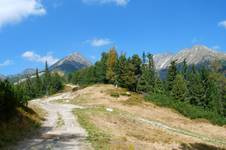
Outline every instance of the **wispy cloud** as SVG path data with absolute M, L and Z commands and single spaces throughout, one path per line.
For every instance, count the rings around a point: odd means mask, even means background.
M 219 45 L 215 45 L 211 48 L 215 50 L 219 50 L 220 48 L 220 46 Z
M 126 6 L 129 2 L 131 0 L 82 0 L 83 3 L 88 4 L 109 4 L 110 3 L 115 4 L 119 6 Z
M 88 40 L 84 43 L 88 43 L 93 47 L 100 47 L 112 44 L 113 43 L 110 39 L 104 38 L 95 38 L 91 40 Z
M 47 60 L 48 64 L 49 64 L 51 65 L 55 63 L 60 59 L 56 58 L 50 54 L 48 54 L 44 56 L 42 56 L 33 52 L 34 51 L 27 51 L 23 53 L 22 56 L 24 58 L 30 61 L 42 63 L 45 63 Z
M 226 29 L 226 20 L 220 22 L 219 21 L 218 26 L 222 27 Z
M 5 67 L 13 64 L 13 61 L 11 60 L 5 60 L 4 62 L 0 63 L 0 67 Z
M 46 11 L 40 0 L 0 0 L 0 28 L 5 25 L 10 24 L 14 24 L 20 22 L 24 19 L 30 16 L 38 15 L 39 16 L 46 14 Z

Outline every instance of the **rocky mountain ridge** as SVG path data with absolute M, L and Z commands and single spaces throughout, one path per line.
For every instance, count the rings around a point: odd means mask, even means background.
M 193 48 L 187 48 L 180 51 L 176 54 L 162 54 L 154 55 L 154 60 L 156 65 L 156 69 L 159 70 L 167 69 L 170 64 L 171 61 L 176 60 L 177 63 L 180 63 L 184 61 L 185 58 L 187 62 L 189 65 L 196 64 L 194 65 L 200 64 L 206 61 L 219 60 L 226 60 L 226 54 L 221 52 L 219 52 L 205 46 L 199 45 L 195 46 L 191 47 Z

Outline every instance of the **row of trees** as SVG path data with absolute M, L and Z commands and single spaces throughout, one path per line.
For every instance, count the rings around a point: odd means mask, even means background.
M 185 59 L 182 64 L 176 64 L 176 61 L 172 61 L 168 71 L 166 79 L 161 80 L 156 70 L 152 54 L 143 54 L 142 58 L 135 54 L 131 57 L 126 57 L 126 55 L 122 53 L 119 57 L 114 47 L 106 53 L 105 51 L 102 55 L 101 60 L 96 62 L 93 66 L 81 70 L 69 75 L 69 81 L 75 84 L 82 84 L 105 83 L 109 83 L 114 84 L 121 87 L 127 88 L 132 91 L 142 93 L 158 94 L 167 95 L 173 97 L 175 100 L 180 101 L 201 107 L 206 110 L 215 112 L 222 115 L 226 115 L 226 79 L 224 75 L 220 71 L 219 64 L 214 66 L 218 66 L 218 68 L 214 67 L 211 69 L 203 66 L 198 68 L 194 66 L 188 66 Z
M 56 73 L 50 73 L 49 69 L 48 68 L 48 64 L 46 63 L 45 71 L 44 72 L 40 77 L 38 69 L 36 69 L 36 73 L 34 77 L 28 76 L 26 79 L 19 81 L 15 84 L 13 84 L 6 80 L 4 81 L 0 81 L 0 120 L 3 120 L 8 119 L 15 114 L 16 114 L 16 109 L 17 107 L 26 106 L 28 102 L 28 100 L 46 95 L 54 94 L 55 93 L 59 91 L 63 88 L 63 78 L 61 77 Z
M 25 101 L 30 99 L 40 97 L 44 95 L 50 95 L 55 93 L 59 91 L 63 88 L 63 78 L 57 73 L 52 73 L 49 71 L 47 62 L 46 61 L 45 70 L 41 76 L 40 77 L 38 69 L 36 69 L 35 77 L 34 75 L 33 77 L 29 76 L 26 79 L 26 80 L 19 83 L 15 86 L 17 91 L 21 93 L 23 93 L 23 97 L 20 99 L 24 99 Z
M 197 106 L 201 107 L 206 110 L 215 112 L 221 115 L 222 115 L 226 116 L 225 108 L 226 104 L 226 79 L 223 73 L 217 72 L 220 70 L 215 70 L 215 68 L 211 67 L 212 69 L 203 66 L 199 68 L 195 68 L 195 66 L 189 67 L 186 62 L 185 60 L 182 65 L 182 70 L 177 70 L 176 61 L 172 61 L 168 71 L 167 82 L 167 92 L 176 99 Z M 218 63 L 217 61 L 213 63 Z

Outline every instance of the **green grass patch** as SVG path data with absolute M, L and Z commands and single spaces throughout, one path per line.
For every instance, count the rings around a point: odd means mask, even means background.
M 120 97 L 119 93 L 112 92 L 110 95 L 111 97 L 118 98 Z
M 73 112 L 77 115 L 80 125 L 88 132 L 88 140 L 96 150 L 105 150 L 109 149 L 110 141 L 111 136 L 95 126 L 94 124 L 89 121 L 89 113 L 93 113 L 94 112 L 90 109 L 77 109 Z
M 147 101 L 149 101 L 153 102 L 158 105 L 161 106 L 172 108 L 176 110 L 180 113 L 189 118 L 194 119 L 203 118 L 209 120 L 211 123 L 216 124 L 222 126 L 226 124 L 226 118 L 214 112 L 203 110 L 205 109 L 195 106 L 194 106 L 188 103 L 183 102 L 176 100 L 171 97 L 164 95 L 152 94 L 145 97 L 146 102 Z
M 121 96 L 126 96 L 130 97 L 132 94 L 130 92 L 129 93 L 127 89 L 121 88 L 113 88 L 115 89 L 110 89 L 105 92 L 110 95 L 112 97 L 119 98 Z
M 123 104 L 128 105 L 138 105 L 142 104 L 142 103 L 144 100 L 143 96 L 142 96 L 138 94 L 132 94 L 129 98 L 128 100 L 122 102 Z
M 58 113 L 57 114 L 58 117 L 57 122 L 57 126 L 55 127 L 59 128 L 65 125 L 64 120 L 63 120 L 61 115 Z

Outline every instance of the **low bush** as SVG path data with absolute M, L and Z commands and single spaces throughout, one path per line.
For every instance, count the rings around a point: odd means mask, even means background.
M 114 92 L 109 95 L 116 98 L 118 98 L 120 97 L 119 93 L 116 93 Z

